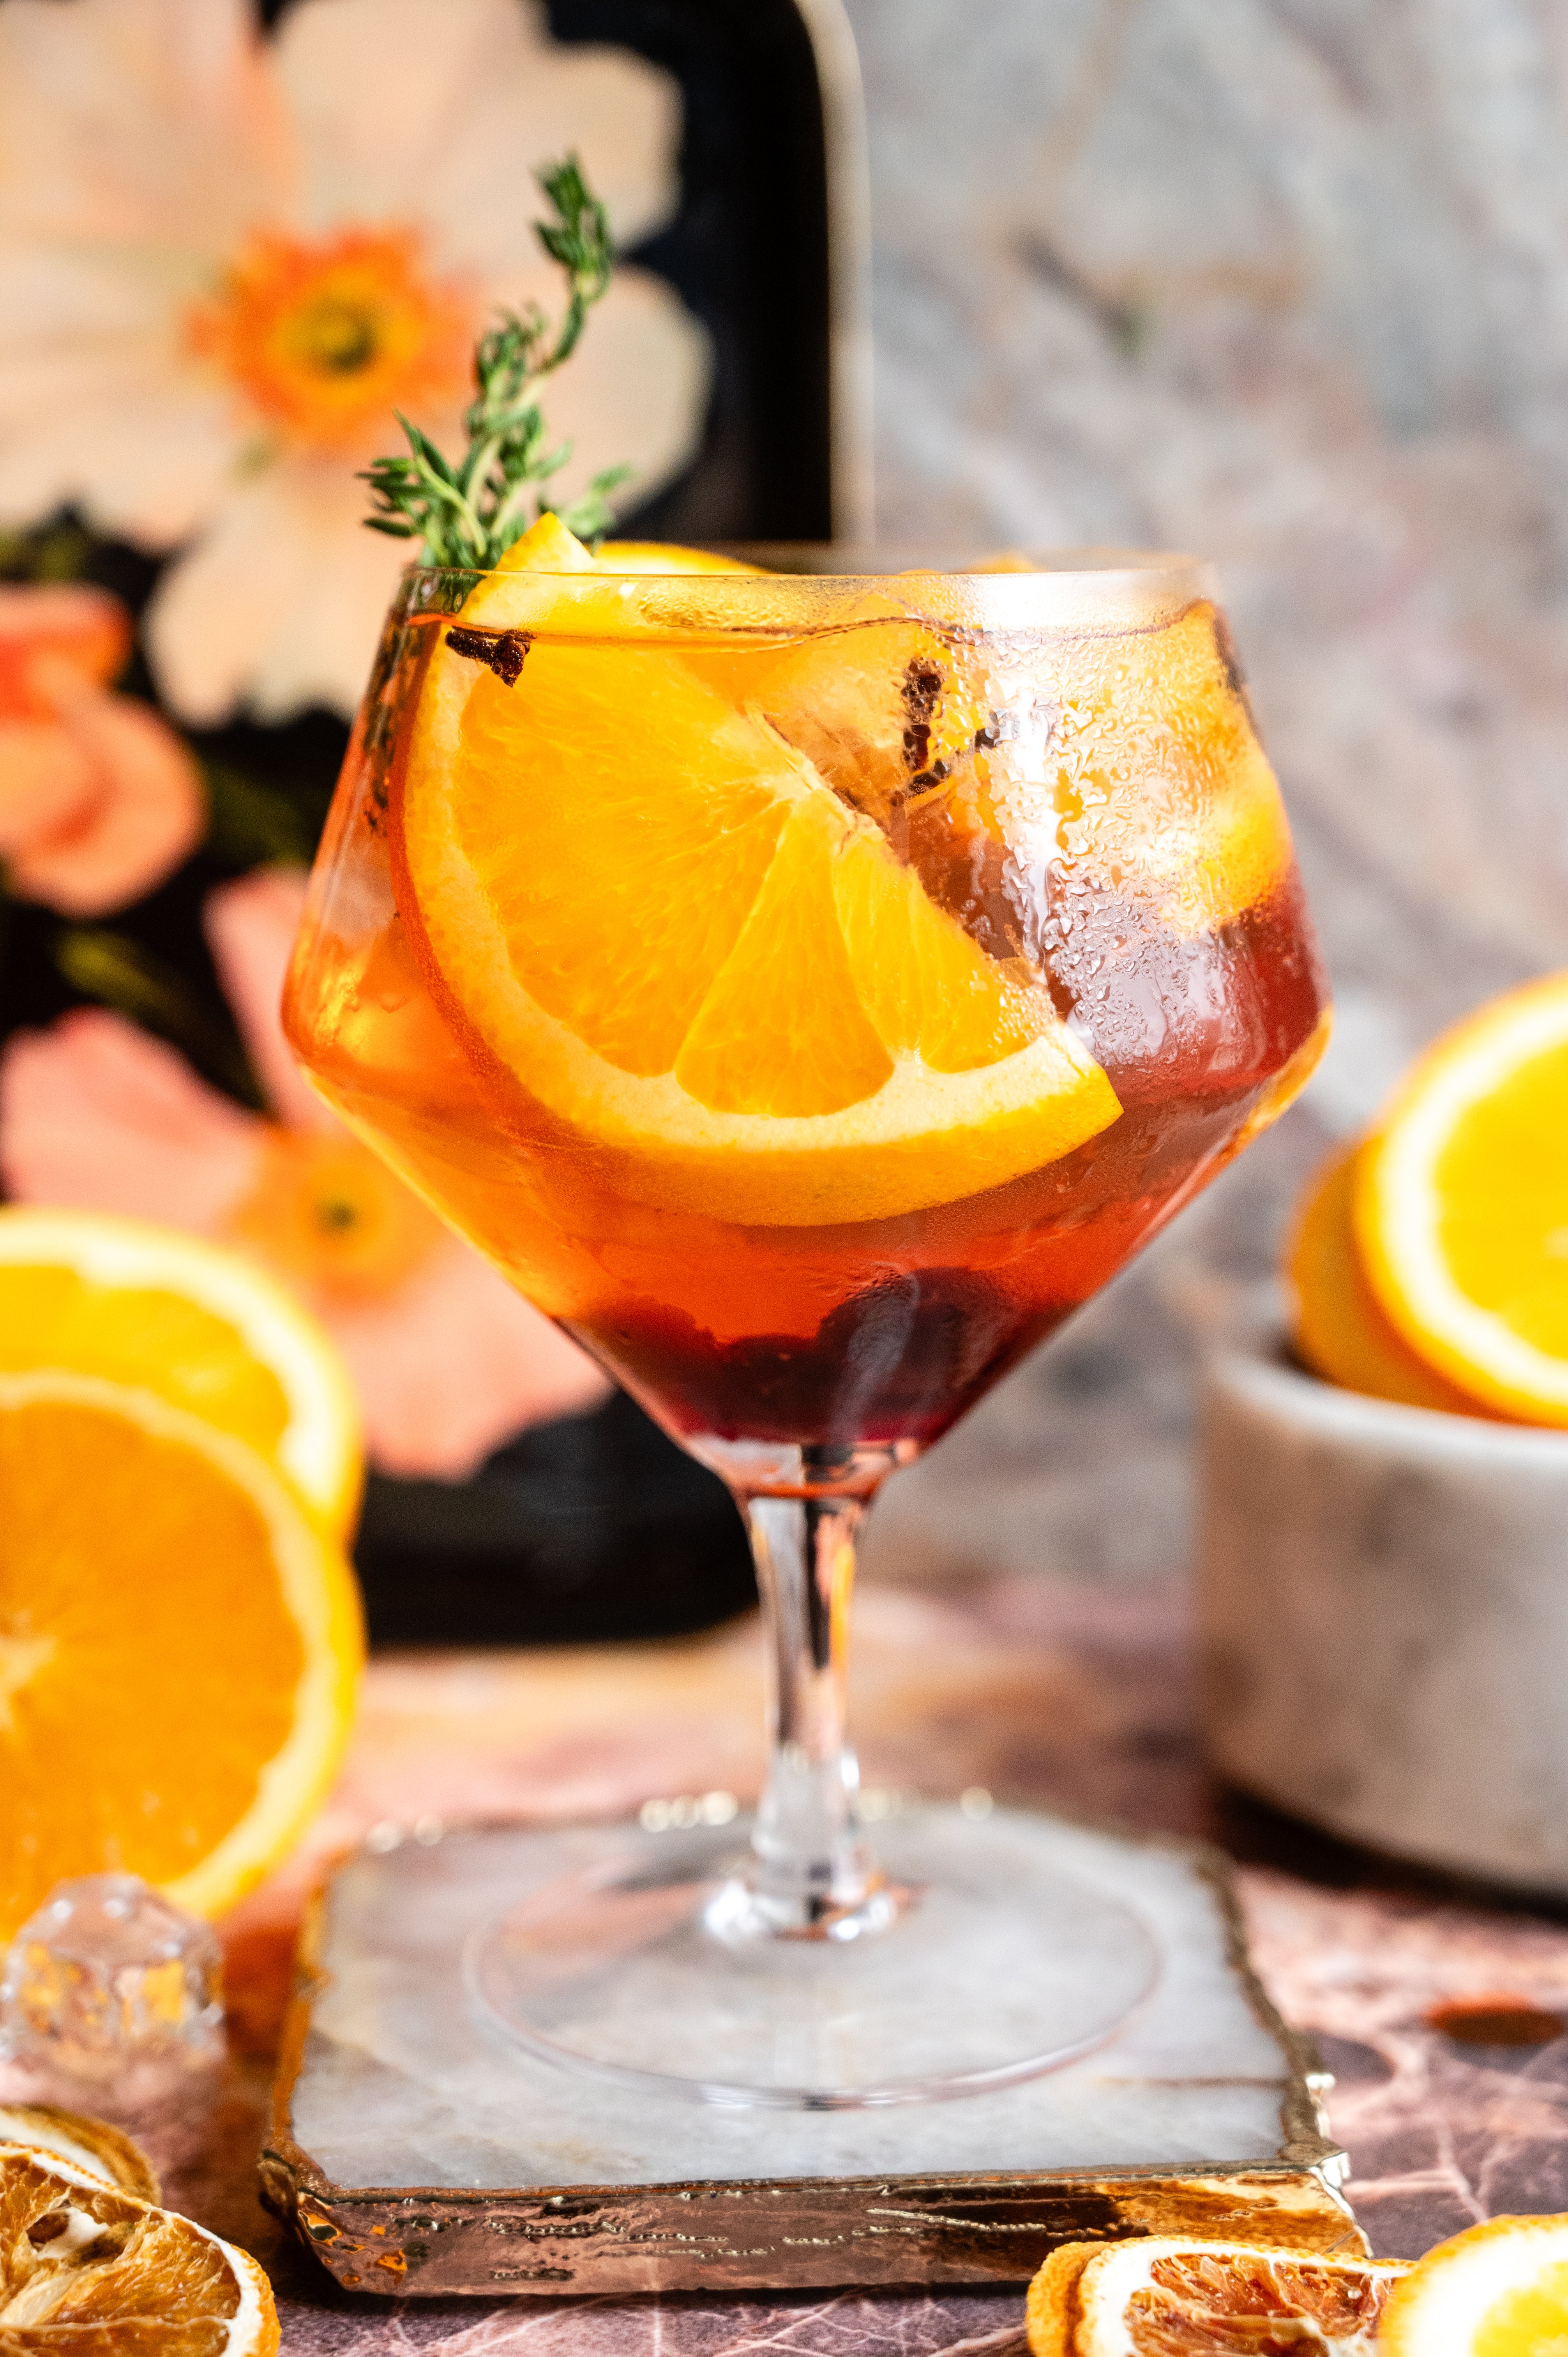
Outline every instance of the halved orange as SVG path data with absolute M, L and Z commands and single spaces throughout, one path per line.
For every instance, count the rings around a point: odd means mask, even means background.
M 1501 997 L 1445 1035 L 1423 1058 L 1397 1096 L 1357 1168 L 1355 1228 L 1369 1282 L 1389 1319 L 1417 1355 L 1461 1390 L 1508 1416 L 1568 1427 L 1568 974 L 1557 974 Z
M 364 1469 L 359 1409 L 349 1376 L 329 1338 L 290 1293 L 247 1258 L 175 1230 L 86 1211 L 12 1207 L 0 1209 L 0 1373 L 51 1366 L 143 1387 L 257 1448 L 289 1479 L 328 1531 L 346 1535 L 358 1511 Z
M 746 1222 L 795 1224 L 867 1220 L 953 1200 L 1052 1162 L 1108 1125 L 1121 1111 L 1110 1083 L 1031 976 L 986 954 L 927 894 L 874 822 L 849 806 L 763 713 L 731 697 L 664 632 L 639 630 L 636 580 L 600 576 L 531 586 L 532 644 L 516 687 L 444 645 L 427 674 L 393 827 L 405 920 L 462 1019 L 531 1094 L 616 1158 L 617 1183 L 638 1200 Z M 463 610 L 465 623 L 510 618 L 507 581 L 491 578 Z M 556 531 L 532 550 L 537 565 L 570 569 Z
M 1379 2349 L 1387 2357 L 1552 2357 L 1568 2347 L 1568 2214 L 1494 2217 L 1440 2244 L 1416 2264 L 1392 2295 L 1383 2317 Z
M 1495 1413 L 1454 1385 L 1415 1354 L 1384 1312 L 1367 1278 L 1356 1238 L 1353 1211 L 1358 1172 L 1368 1149 L 1358 1143 L 1337 1151 L 1314 1176 L 1297 1209 L 1285 1264 L 1294 1297 L 1293 1339 L 1298 1355 L 1317 1375 L 1344 1387 L 1390 1402 L 1485 1417 Z
M 45 2357 L 52 2349 L 88 2357 L 272 2357 L 281 2341 L 271 2285 L 254 2258 L 192 2221 L 134 2196 L 41 2150 L 0 2144 L 0 2350 L 17 2357 Z
M 1112 2244 L 1074 2243 L 1054 2253 L 1030 2284 L 1026 2312 L 1032 2357 L 1172 2357 L 1176 2351 L 1255 2357 L 1260 2351 L 1298 2347 L 1324 2357 L 1369 2357 L 1380 2347 L 1379 2323 L 1392 2289 L 1408 2272 L 1403 2265 L 1176 2236 L 1140 2238 Z
M 5 1941 L 61 1878 L 113 1870 L 137 1874 L 196 1912 L 220 1913 L 291 1849 L 326 1793 L 348 1737 L 363 1645 L 357 1588 L 345 1560 L 267 1461 L 241 1440 L 155 1395 L 82 1374 L 45 1371 L 0 1376 L 0 1941 Z

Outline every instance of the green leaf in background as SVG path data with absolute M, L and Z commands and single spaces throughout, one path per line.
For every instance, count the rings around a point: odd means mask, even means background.
M 94 547 L 91 535 L 75 522 L 66 519 L 38 532 L 0 532 L 0 577 L 42 584 L 74 580 L 82 574 Z
M 59 971 L 72 987 L 177 1046 L 200 1070 L 252 1109 L 263 1110 L 264 1101 L 236 1034 L 199 1000 L 188 980 L 130 938 L 102 927 L 66 926 L 57 937 L 54 954 Z
M 279 863 L 308 864 L 315 851 L 316 834 L 287 796 L 220 762 L 207 762 L 202 774 L 209 810 L 206 846 L 211 856 L 225 867 L 240 872 L 259 865 Z

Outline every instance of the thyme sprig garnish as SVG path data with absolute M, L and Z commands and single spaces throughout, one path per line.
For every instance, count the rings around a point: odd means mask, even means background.
M 555 328 L 538 306 L 506 313 L 478 339 L 474 355 L 475 398 L 465 415 L 467 452 L 453 464 L 428 436 L 397 411 L 411 455 L 379 457 L 363 474 L 376 511 L 365 519 L 368 527 L 393 537 L 423 540 L 420 561 L 429 565 L 484 569 L 493 565 L 538 517 L 553 508 L 569 530 L 592 544 L 614 523 L 607 495 L 632 471 L 623 465 L 602 469 L 576 501 L 560 506 L 534 488 L 547 483 L 571 458 L 570 440 L 553 447 L 533 388 L 570 357 L 612 276 L 613 254 L 606 210 L 588 188 L 576 156 L 537 175 L 556 218 L 533 225 L 543 250 L 565 272 L 568 301 Z

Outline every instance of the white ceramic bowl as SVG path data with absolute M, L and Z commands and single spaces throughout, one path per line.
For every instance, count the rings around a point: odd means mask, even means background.
M 1525 1889 L 1568 1894 L 1568 1437 L 1388 1404 L 1333 1387 L 1300 1371 L 1268 1329 L 1214 1352 L 1205 1400 L 1198 1593 L 1204 1717 L 1210 1759 L 1236 1784 L 1334 1833 L 1396 1855 Z

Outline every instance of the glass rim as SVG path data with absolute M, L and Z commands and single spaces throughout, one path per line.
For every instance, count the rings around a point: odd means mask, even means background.
M 403 616 L 437 608 L 453 613 L 486 585 L 486 625 L 548 633 L 551 612 L 569 614 L 575 592 L 612 590 L 629 602 L 628 619 L 657 634 L 789 635 L 864 621 L 902 619 L 967 635 L 1050 633 L 1102 637 L 1162 629 L 1198 602 L 1222 603 L 1209 562 L 1188 554 L 1116 548 L 1087 548 L 1024 554 L 998 569 L 947 570 L 933 549 L 766 544 L 730 544 L 721 552 L 757 563 L 757 571 L 578 571 L 409 565 L 393 608 Z M 813 570 L 814 564 L 863 565 L 875 557 L 883 570 Z M 765 569 L 767 556 L 791 561 Z M 923 553 L 925 564 L 899 562 Z
M 1196 553 L 1090 544 L 1056 549 L 1018 547 L 988 553 L 930 548 L 916 544 L 698 541 L 670 544 L 757 565 L 756 574 L 640 565 L 623 569 L 600 562 L 593 577 L 577 570 L 530 565 L 527 573 L 540 579 L 569 581 L 589 577 L 718 585 L 771 579 L 831 581 L 844 587 L 878 585 L 906 576 L 933 576 L 979 587 L 1004 581 L 1103 581 L 1121 575 L 1135 581 L 1164 575 L 1197 576 L 1211 572 L 1212 560 Z M 403 568 L 403 577 L 480 580 L 516 576 L 508 566 L 410 564 Z M 653 548 L 658 543 L 639 542 L 627 544 Z

